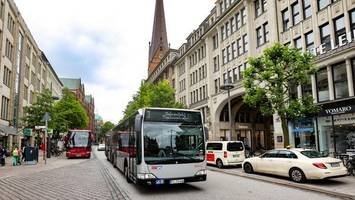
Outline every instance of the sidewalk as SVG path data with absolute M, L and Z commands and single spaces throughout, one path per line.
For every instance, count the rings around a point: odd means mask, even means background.
M 306 183 L 301 184 L 293 182 L 286 178 L 282 177 L 278 177 L 270 175 L 258 174 L 248 174 L 243 171 L 241 167 L 219 169 L 213 166 L 208 166 L 207 169 L 211 171 L 215 171 L 220 172 L 227 174 L 249 178 L 266 182 L 272 183 L 289 187 L 323 193 L 329 195 L 340 197 L 348 199 L 355 199 L 355 176 L 349 176 L 335 179 L 325 180 L 310 181 Z
M 65 153 L 64 152 L 61 156 L 57 157 L 52 156 L 51 158 L 47 158 L 47 162 L 44 161 L 42 151 L 41 152 L 40 150 L 38 163 L 35 165 L 27 165 L 23 162 L 22 165 L 16 166 L 12 166 L 11 159 L 11 157 L 6 158 L 6 164 L 4 167 L 0 167 L 0 179 L 3 178 L 14 176 L 20 176 L 34 173 L 49 170 L 66 166 L 81 163 L 87 161 L 86 159 L 73 159 L 69 160 L 65 157 Z

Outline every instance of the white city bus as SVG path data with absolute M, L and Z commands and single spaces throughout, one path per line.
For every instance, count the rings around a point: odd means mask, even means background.
M 109 159 L 113 164 L 124 173 L 128 182 L 150 185 L 177 184 L 189 182 L 206 181 L 207 175 L 206 171 L 205 148 L 205 135 L 200 111 L 177 109 L 149 108 L 140 109 L 135 115 L 121 123 L 112 130 L 113 138 L 111 149 L 115 149 Z

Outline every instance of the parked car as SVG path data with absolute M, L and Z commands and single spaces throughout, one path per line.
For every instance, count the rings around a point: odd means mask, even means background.
M 100 151 L 104 151 L 105 149 L 105 144 L 99 144 L 97 150 Z
M 341 160 L 329 157 L 325 157 L 321 155 L 318 151 L 313 150 L 301 149 L 280 149 L 278 150 L 271 150 L 258 157 L 254 157 L 246 159 L 243 163 L 243 168 L 246 173 L 250 173 L 257 172 L 271 174 L 280 176 L 289 177 L 292 181 L 297 182 L 304 182 L 311 179 L 324 179 L 340 177 L 347 175 L 347 171 L 343 164 Z
M 239 141 L 209 141 L 208 143 L 207 141 L 206 151 L 207 163 L 210 164 L 216 165 L 218 168 L 222 168 L 224 166 L 232 166 L 241 165 L 243 162 L 245 158 L 245 148 L 243 142 Z

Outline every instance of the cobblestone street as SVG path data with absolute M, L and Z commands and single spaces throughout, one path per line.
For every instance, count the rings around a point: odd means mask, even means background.
M 77 164 L 77 160 L 63 160 L 63 162 L 71 162 L 75 164 L 52 169 L 23 175 L 0 178 L 0 199 L 3 200 L 33 200 L 41 199 L 45 200 L 54 199 L 78 199 L 82 200 L 91 199 L 125 199 L 121 194 L 117 184 L 107 170 L 95 156 L 95 157 Z
M 157 187 L 143 187 L 133 184 L 128 184 L 123 175 L 107 161 L 103 151 L 98 152 L 95 148 L 92 153 L 91 159 L 87 160 L 83 159 L 67 159 L 64 157 L 51 158 L 46 165 L 41 164 L 32 166 L 27 166 L 0 168 L 0 172 L 6 176 L 0 176 L 0 200 L 87 200 L 91 199 L 110 200 L 132 199 L 137 200 L 157 199 L 182 200 L 199 199 L 203 200 L 212 199 L 216 199 L 235 200 L 237 194 L 242 199 L 251 200 L 260 199 L 261 194 L 265 200 L 321 199 L 323 200 L 340 199 L 334 196 L 328 196 L 323 194 L 265 182 L 218 172 L 214 170 L 208 172 L 208 180 L 205 182 Z

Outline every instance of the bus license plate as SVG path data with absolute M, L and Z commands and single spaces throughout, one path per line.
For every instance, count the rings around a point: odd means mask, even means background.
M 178 179 L 174 180 L 170 180 L 170 184 L 180 184 L 184 183 L 184 179 Z

